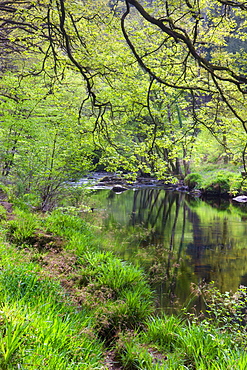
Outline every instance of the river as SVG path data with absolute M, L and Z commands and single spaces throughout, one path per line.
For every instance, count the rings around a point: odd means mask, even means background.
M 200 284 L 214 281 L 220 291 L 236 291 L 240 285 L 247 285 L 247 205 L 237 204 L 224 200 L 218 200 L 204 201 L 198 198 L 193 198 L 183 193 L 168 191 L 158 188 L 148 188 L 144 189 L 128 190 L 120 194 L 115 193 L 109 189 L 94 190 L 91 195 L 91 203 L 101 211 L 101 225 L 103 232 L 112 235 L 112 242 L 107 242 L 104 248 L 111 250 L 124 260 L 130 261 L 144 268 L 151 278 L 152 287 L 156 293 L 157 307 L 166 311 L 171 311 L 176 307 L 181 307 L 187 304 L 191 296 L 191 283 Z

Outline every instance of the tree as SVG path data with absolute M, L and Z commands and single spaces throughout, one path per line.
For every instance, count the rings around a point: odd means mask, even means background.
M 51 209 L 63 195 L 66 180 L 79 178 L 92 164 L 93 143 L 91 138 L 83 133 L 77 119 L 81 92 L 76 79 L 76 74 L 73 74 L 73 82 L 71 82 L 71 74 L 64 75 L 63 82 L 52 86 L 52 92 L 45 84 L 42 76 L 30 76 L 21 81 L 13 73 L 5 74 L 1 81 L 3 94 L 4 87 L 8 92 L 3 100 L 3 95 L 0 101 L 2 114 L 1 118 L 0 139 L 2 144 L 0 150 L 0 163 L 1 173 L 8 181 L 16 184 L 17 191 L 20 196 L 24 194 L 34 194 L 41 200 L 36 204 L 43 210 Z M 86 121 L 84 127 L 88 127 Z
M 236 120 L 241 123 L 243 133 L 247 134 L 246 117 L 246 107 L 245 96 L 247 92 L 246 63 L 246 51 L 237 51 L 231 54 L 227 50 L 227 38 L 246 40 L 244 15 L 246 10 L 245 4 L 233 1 L 217 1 L 210 2 L 199 0 L 193 3 L 187 0 L 183 3 L 166 1 L 163 7 L 160 1 L 152 2 L 152 5 L 145 10 L 140 1 L 132 0 L 126 0 L 126 9 L 121 19 L 122 30 L 126 41 L 142 69 L 146 71 L 152 79 L 162 85 L 186 92 L 188 98 L 191 102 L 191 108 L 194 120 L 211 128 L 213 122 L 217 125 L 222 116 Z M 130 27 L 127 21 L 133 11 L 131 6 L 135 9 L 143 21 L 154 26 L 157 33 L 162 32 L 164 36 L 159 48 L 155 46 L 148 56 L 142 50 L 139 46 L 139 40 L 133 42 L 130 36 Z M 211 119 L 205 121 L 205 108 L 202 115 L 202 104 L 210 112 Z M 150 63 L 149 55 L 154 55 L 157 60 L 158 68 Z M 245 157 L 246 145 L 242 143 L 242 157 L 246 171 Z M 173 54 L 164 60 L 161 50 L 165 56 L 170 48 Z M 163 64 L 166 71 L 170 69 L 170 74 L 163 73 Z M 222 110 L 228 111 L 223 116 Z M 175 72 L 173 66 L 177 66 Z M 239 61 L 241 53 L 241 63 Z
M 197 0 L 194 4 L 189 1 L 151 1 L 147 2 L 131 0 L 123 2 L 101 0 L 93 2 L 88 0 L 68 2 L 63 0 L 38 2 L 12 0 L 2 5 L 0 9 L 3 32 L 5 32 L 4 55 L 10 50 L 20 53 L 22 61 L 15 61 L 15 72 L 21 80 L 26 76 L 44 76 L 47 91 L 57 84 L 63 83 L 64 75 L 76 76 L 77 85 L 82 85 L 78 110 L 78 128 L 86 135 L 92 135 L 97 149 L 104 153 L 104 157 L 112 169 L 120 168 L 132 171 L 139 170 L 161 176 L 172 173 L 185 175 L 188 170 L 188 161 L 200 127 L 206 127 L 224 148 L 224 152 L 236 161 L 245 161 L 246 142 L 245 101 L 245 70 L 246 52 L 242 52 L 240 64 L 240 51 L 228 51 L 227 42 L 232 39 L 245 40 L 244 4 L 234 2 Z M 228 132 L 234 124 L 234 131 Z
M 225 119 L 236 120 L 241 124 L 242 135 L 247 133 L 245 113 L 246 109 L 245 104 L 246 84 L 247 80 L 245 76 L 246 52 L 241 53 L 241 63 L 239 63 L 240 50 L 230 54 L 227 48 L 227 40 L 232 39 L 244 40 L 246 38 L 244 17 L 245 7 L 242 3 L 233 2 L 197 0 L 195 3 L 175 1 L 171 2 L 153 1 L 144 7 L 141 1 L 131 0 L 125 0 L 125 11 L 121 5 L 118 9 L 118 2 L 110 2 L 115 7 L 114 22 L 121 12 L 121 26 L 123 35 L 127 44 L 140 66 L 150 77 L 150 86 L 156 83 L 155 90 L 162 90 L 162 85 L 167 89 L 180 91 L 184 98 L 190 104 L 182 111 L 187 117 L 192 114 L 194 122 L 191 127 L 194 128 L 196 124 L 206 125 L 222 144 L 226 146 L 225 136 L 221 138 L 213 128 Z M 98 3 L 102 7 L 102 2 L 97 2 L 91 8 L 89 2 L 84 2 L 83 18 L 77 18 L 69 9 L 68 4 L 61 0 L 57 9 L 60 21 L 60 29 L 64 42 L 64 47 L 71 63 L 79 70 L 87 84 L 88 95 L 93 105 L 97 110 L 97 123 L 104 120 L 103 115 L 110 109 L 115 109 L 112 100 L 101 100 L 94 87 L 100 72 L 101 76 L 108 75 L 107 68 L 92 65 L 86 69 L 75 50 L 78 50 L 80 25 L 80 19 L 95 20 Z M 100 13 L 100 27 L 97 29 L 102 31 L 102 24 L 108 24 L 107 35 L 109 34 L 109 24 L 112 32 L 114 28 L 109 21 L 109 12 L 105 1 Z M 245 167 L 245 153 L 247 146 L 241 142 L 242 159 Z M 77 33 L 71 36 L 69 24 L 73 25 Z M 157 127 L 152 118 L 154 136 L 156 139 Z M 84 52 L 87 42 L 82 45 L 80 50 Z M 144 38 L 142 29 L 147 30 Z M 153 99 L 154 94 L 150 93 L 149 97 Z M 147 43 L 147 34 L 150 39 Z M 120 45 L 123 45 L 120 37 Z

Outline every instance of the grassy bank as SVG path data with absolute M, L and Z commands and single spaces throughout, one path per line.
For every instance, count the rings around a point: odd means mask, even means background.
M 180 317 L 155 317 L 153 296 L 149 286 L 147 277 L 142 270 L 116 258 L 112 253 L 102 251 L 100 239 L 96 239 L 94 226 L 80 216 L 67 212 L 55 211 L 48 215 L 31 213 L 26 209 L 8 208 L 9 213 L 1 205 L 0 280 L 1 299 L 0 320 L 0 369 L 65 369 L 139 369 L 143 370 L 164 369 L 197 369 L 204 370 L 247 369 L 247 363 L 244 313 L 237 310 L 246 303 L 244 293 L 236 299 L 233 306 L 229 307 L 229 296 L 222 296 L 215 290 L 210 293 L 208 317 L 201 320 L 186 314 Z

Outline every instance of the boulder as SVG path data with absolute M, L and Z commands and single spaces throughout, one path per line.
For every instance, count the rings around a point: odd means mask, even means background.
M 247 201 L 247 196 L 245 195 L 240 195 L 242 196 L 238 196 L 232 199 L 233 200 L 240 203 L 246 203 Z
M 128 189 L 120 184 L 117 184 L 113 186 L 112 189 L 114 192 L 119 193 L 123 192 L 124 191 L 128 190 Z

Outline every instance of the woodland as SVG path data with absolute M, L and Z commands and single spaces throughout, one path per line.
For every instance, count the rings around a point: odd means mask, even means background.
M 178 274 L 183 240 L 174 237 L 177 222 L 184 232 L 191 233 L 191 224 L 186 224 L 189 207 L 186 199 L 182 210 L 181 193 L 175 193 L 176 201 L 171 201 L 167 193 L 158 208 L 149 204 L 148 215 L 164 212 L 160 227 L 164 232 L 164 220 L 168 219 L 174 202 L 175 215 L 170 240 L 166 231 L 164 244 L 155 250 L 155 261 L 152 265 L 152 274 L 137 264 L 123 260 L 114 251 L 124 247 L 118 241 L 127 237 L 125 229 L 119 229 L 119 238 L 103 229 L 100 222 L 105 218 L 104 210 L 94 212 L 85 188 L 70 186 L 90 172 L 106 170 L 132 182 L 141 176 L 159 180 L 166 184 L 183 184 L 190 190 L 213 191 L 217 196 L 242 194 L 246 191 L 247 167 L 247 89 L 246 2 L 227 0 L 0 0 L 0 305 L 0 369 L 5 370 L 125 370 L 245 370 L 247 366 L 246 344 L 247 306 L 247 288 L 241 285 L 236 292 L 219 290 L 213 283 L 192 283 L 186 292 L 186 306 L 176 306 L 176 315 L 158 312 L 152 284 L 155 278 L 165 278 L 163 269 L 167 266 Z M 212 249 L 212 258 L 227 256 L 233 233 L 245 235 L 246 212 L 244 206 L 237 208 L 236 214 L 241 230 L 234 221 L 228 231 L 225 222 L 228 206 L 222 214 L 224 242 Z M 223 265 L 226 270 L 241 257 L 241 271 L 245 272 L 245 239 L 235 255 Z M 140 256 L 149 256 L 147 247 L 156 248 L 148 234 L 142 223 L 138 231 L 146 241 Z M 190 219 L 195 214 L 193 226 L 201 218 L 193 211 L 199 198 L 194 197 L 191 203 Z M 199 312 L 193 304 L 200 301 L 205 309 Z M 209 207 L 200 211 L 211 221 Z M 215 236 L 219 236 L 219 223 L 215 222 Z M 178 258 L 172 258 L 177 247 Z M 121 203 L 117 213 L 123 213 Z M 178 218 L 181 207 L 182 218 Z
M 1 1 L 0 6 L 1 23 L 0 40 L 1 46 L 0 69 L 1 98 L 0 153 L 1 180 L 3 184 L 12 183 L 18 196 L 28 197 L 30 202 L 37 202 L 43 210 L 52 208 L 64 181 L 81 178 L 88 171 L 104 169 L 124 175 L 129 180 L 139 175 L 150 176 L 169 182 L 183 180 L 189 175 L 187 183 L 204 187 L 215 185 L 221 181 L 225 190 L 234 194 L 245 189 L 247 135 L 246 110 L 246 4 L 238 1 L 145 1 L 25 1 Z

